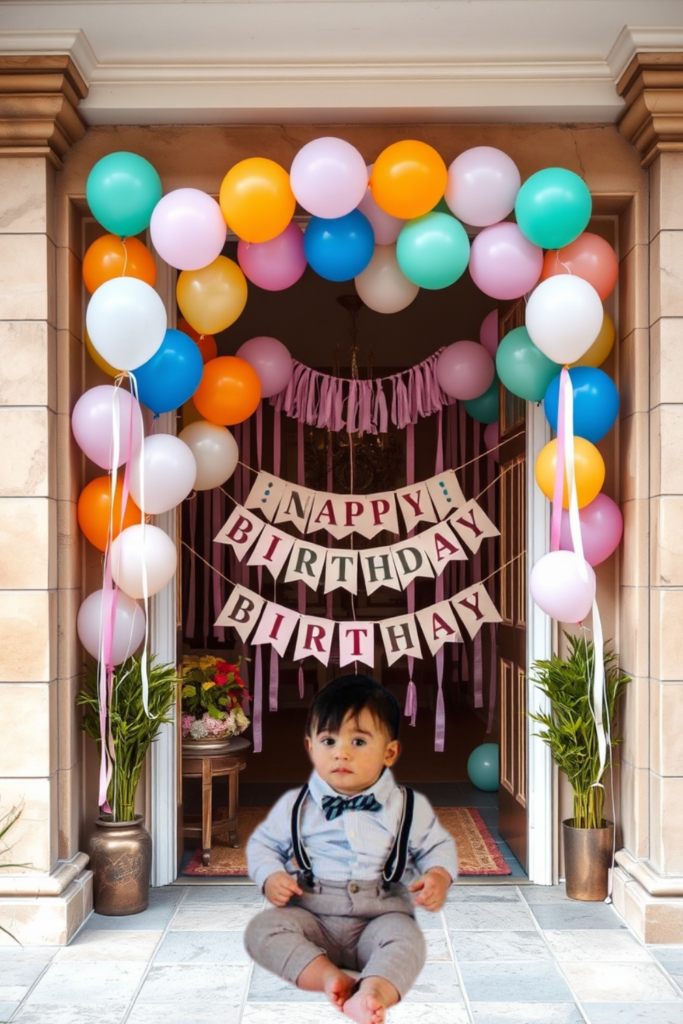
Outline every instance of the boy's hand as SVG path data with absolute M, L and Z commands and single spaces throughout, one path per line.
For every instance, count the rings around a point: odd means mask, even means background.
M 296 879 L 291 875 L 284 871 L 279 871 L 269 875 L 264 885 L 264 892 L 267 899 L 277 907 L 285 907 L 293 895 L 302 895 L 302 891 L 298 885 Z
M 450 874 L 443 868 L 435 867 L 427 871 L 423 876 L 412 883 L 409 887 L 410 892 L 419 892 L 419 895 L 415 898 L 414 903 L 423 907 L 427 910 L 433 912 L 440 910 L 445 901 L 447 892 L 452 882 Z

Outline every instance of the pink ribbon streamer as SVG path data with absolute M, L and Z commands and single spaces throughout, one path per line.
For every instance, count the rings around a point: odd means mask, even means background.
M 566 434 L 566 404 L 564 383 L 565 377 L 569 378 L 568 370 L 565 366 L 561 372 L 559 393 L 558 422 L 556 453 L 556 467 L 551 518 L 551 540 L 550 547 L 551 551 L 559 551 L 561 527 L 565 472 L 565 450 L 567 441 Z
M 413 680 L 414 664 L 414 657 L 407 657 L 409 678 L 406 698 L 405 715 L 410 717 L 410 724 L 413 728 L 416 724 L 417 702 L 416 688 Z M 412 485 L 415 480 L 415 445 L 414 426 L 411 424 L 406 427 L 406 485 Z M 407 599 L 407 606 L 409 614 L 414 614 L 415 608 L 415 585 L 412 581 L 406 589 Z M 414 533 L 414 529 L 407 534 L 410 538 Z
M 279 675 L 279 656 L 275 648 L 271 646 L 270 651 L 269 676 L 269 707 L 271 711 L 277 711 L 278 707 Z M 280 475 L 281 452 L 281 412 L 275 408 L 274 413 L 273 440 L 273 471 L 276 476 Z M 276 589 L 273 594 L 276 596 Z
M 304 421 L 299 420 L 297 427 L 297 481 L 302 487 L 305 483 L 304 442 Z M 306 615 L 306 585 L 302 580 L 297 584 L 298 590 L 298 610 L 300 614 Z M 305 679 L 303 665 L 299 665 L 298 680 L 299 696 L 301 700 L 304 697 L 305 689 Z
M 437 700 L 435 722 L 435 751 L 443 753 L 445 741 L 445 710 L 443 693 L 444 660 L 445 654 L 443 646 L 437 651 L 436 657 L 437 679 Z M 435 474 L 443 472 L 444 465 L 443 438 L 443 415 L 441 409 L 437 417 L 436 457 L 435 462 Z M 444 599 L 444 592 L 445 582 L 443 573 L 436 577 L 435 594 L 435 599 L 437 603 Z
M 196 535 L 198 492 L 195 491 L 189 503 L 189 525 L 191 550 L 189 554 L 190 560 L 188 595 L 188 611 L 185 636 L 189 639 L 194 638 L 195 632 L 196 610 L 196 558 L 194 553 L 196 549 Z

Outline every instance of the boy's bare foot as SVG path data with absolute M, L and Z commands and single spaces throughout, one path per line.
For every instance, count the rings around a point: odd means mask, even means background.
M 340 970 L 336 974 L 330 973 L 324 982 L 324 991 L 331 1003 L 340 1010 L 342 1010 L 352 993 L 356 983 L 353 977 Z
M 386 1004 L 383 1000 L 381 994 L 378 990 L 367 988 L 362 988 L 343 1004 L 343 1013 L 358 1024 L 382 1024 L 385 1020 Z

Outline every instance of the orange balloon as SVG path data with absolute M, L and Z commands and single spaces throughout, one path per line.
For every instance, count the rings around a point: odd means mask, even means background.
M 184 270 L 179 275 L 176 288 L 177 301 L 184 318 L 200 334 L 213 334 L 224 330 L 237 320 L 244 309 L 247 299 L 247 284 L 245 276 L 238 264 L 224 256 L 219 256 L 204 268 L 195 271 Z
M 579 366 L 584 366 L 599 367 L 606 360 L 610 353 L 614 344 L 615 338 L 615 327 L 609 315 L 605 311 L 603 319 L 603 324 L 597 338 L 590 347 L 579 360 L 571 364 L 572 367 Z
M 82 531 L 93 546 L 103 552 L 106 547 L 110 522 L 111 496 L 111 477 L 101 476 L 90 482 L 82 491 L 78 501 L 77 510 L 78 523 Z M 121 508 L 123 488 L 123 480 L 120 476 L 117 481 L 114 502 L 113 530 L 111 541 L 117 536 L 121 530 L 141 522 L 141 512 L 130 496 L 128 497 L 121 526 Z
M 571 273 L 587 281 L 593 286 L 603 301 L 611 294 L 617 282 L 619 269 L 617 256 L 613 248 L 601 237 L 589 232 L 584 232 L 569 245 L 559 250 L 550 250 L 545 254 L 541 282 L 553 276 Z
M 381 152 L 374 164 L 369 183 L 374 201 L 387 213 L 402 219 L 413 219 L 430 212 L 443 196 L 446 188 L 448 173 L 444 161 L 434 148 L 420 141 L 404 140 L 391 145 Z
M 215 359 L 205 365 L 202 379 L 199 386 L 192 397 L 193 402 L 203 418 L 213 423 L 227 426 L 241 423 L 254 413 L 261 399 L 261 384 L 258 375 L 251 365 L 244 360 L 233 356 L 223 356 Z
M 107 374 L 112 377 L 116 377 L 122 372 L 109 364 L 99 353 L 94 347 L 86 329 L 84 332 L 84 344 L 90 356 L 97 366 Z
M 605 465 L 602 456 L 596 447 L 586 439 L 574 436 L 575 473 L 578 503 L 579 508 L 583 508 L 595 499 L 603 486 L 605 475 Z M 557 454 L 557 439 L 552 439 L 540 452 L 537 459 L 535 469 L 536 480 L 540 488 L 549 500 L 553 499 Z M 563 504 L 564 509 L 569 509 L 569 496 L 565 469 Z
M 293 217 L 296 201 L 291 188 L 289 175 L 279 164 L 269 159 L 256 157 L 240 161 L 226 175 L 221 185 L 219 196 L 219 203 L 227 224 L 239 238 L 252 243 L 261 243 L 271 240 L 283 232 Z
M 83 260 L 82 273 L 85 286 L 91 294 L 102 284 L 111 279 L 125 276 L 140 279 L 153 287 L 156 281 L 156 264 L 153 256 L 144 244 L 134 237 L 123 239 L 112 234 L 108 234 L 97 239 L 88 249 Z
M 177 323 L 177 329 L 186 334 L 196 343 L 201 353 L 204 364 L 215 358 L 218 354 L 217 344 L 213 335 L 209 334 L 204 335 L 200 334 L 185 320 L 181 318 Z

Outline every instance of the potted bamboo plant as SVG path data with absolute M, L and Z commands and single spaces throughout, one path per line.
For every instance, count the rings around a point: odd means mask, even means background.
M 530 714 L 543 728 L 537 735 L 549 745 L 555 764 L 565 773 L 573 791 L 573 817 L 563 822 L 566 885 L 567 895 L 572 899 L 592 901 L 604 900 L 608 892 L 608 875 L 613 850 L 614 823 L 606 820 L 604 814 L 604 778 L 612 756 L 609 746 L 605 764 L 601 771 L 596 723 L 591 709 L 590 690 L 593 676 L 594 648 L 592 641 L 565 633 L 570 651 L 566 658 L 555 655 L 548 661 L 534 663 L 532 680 L 550 701 L 549 713 Z M 630 678 L 619 671 L 616 652 L 605 650 L 605 709 L 612 724 L 618 700 Z M 611 745 L 621 741 L 611 735 Z
M 109 719 L 113 749 L 113 769 L 107 795 L 108 813 L 103 813 L 95 820 L 96 830 L 90 841 L 91 867 L 94 873 L 94 908 L 97 913 L 114 916 L 140 913 L 148 907 L 152 849 L 152 838 L 144 827 L 143 816 L 135 813 L 135 797 L 145 757 L 162 724 L 171 721 L 169 713 L 176 699 L 178 678 L 174 665 L 155 665 L 153 656 L 148 662 L 149 701 L 149 717 L 143 706 L 141 661 L 133 656 L 114 670 Z M 83 730 L 100 744 L 100 715 L 96 674 L 91 672 L 86 675 L 86 685 L 75 700 L 85 708 L 82 724 Z

